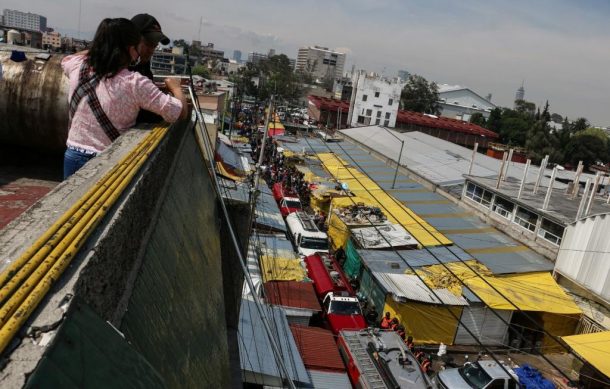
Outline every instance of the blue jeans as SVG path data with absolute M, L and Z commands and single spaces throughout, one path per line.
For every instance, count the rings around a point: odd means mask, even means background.
M 64 181 L 66 179 L 77 171 L 83 166 L 91 159 L 95 157 L 95 154 L 88 154 L 75 150 L 69 148 L 65 151 L 64 158 Z

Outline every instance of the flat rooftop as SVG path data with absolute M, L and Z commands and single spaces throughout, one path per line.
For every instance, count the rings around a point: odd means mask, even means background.
M 500 188 L 496 189 L 497 178 L 493 178 L 470 176 L 464 176 L 470 181 L 500 195 L 517 204 L 529 208 L 546 217 L 562 224 L 568 224 L 575 221 L 580 203 L 582 199 L 582 190 L 577 198 L 571 199 L 566 193 L 566 189 L 559 189 L 553 188 L 547 209 L 542 210 L 548 186 L 540 186 L 536 194 L 533 193 L 534 183 L 526 183 L 522 192 L 521 198 L 517 199 L 520 186 L 520 181 L 510 177 L 501 182 Z M 589 215 L 602 214 L 610 212 L 610 204 L 606 204 L 606 198 L 597 195 L 594 199 Z

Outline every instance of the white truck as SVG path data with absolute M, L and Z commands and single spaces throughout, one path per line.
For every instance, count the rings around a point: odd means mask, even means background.
M 492 360 L 481 360 L 474 362 L 467 362 L 462 367 L 443 370 L 438 373 L 434 380 L 440 389 L 520 389 L 517 377 L 511 368 L 505 365 L 501 366 L 496 362 Z
M 306 257 L 315 254 L 316 252 L 329 253 L 328 242 L 328 238 L 326 233 L 320 231 L 317 227 L 312 217 L 306 213 L 301 211 L 291 213 L 286 217 L 286 221 L 289 238 L 292 242 L 298 254 Z

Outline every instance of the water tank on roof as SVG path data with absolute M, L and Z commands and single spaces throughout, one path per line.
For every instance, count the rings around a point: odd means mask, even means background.
M 22 43 L 21 34 L 19 31 L 15 30 L 9 30 L 7 34 L 7 44 L 20 44 Z
M 67 102 L 68 82 L 62 71 L 60 64 L 63 55 L 53 55 L 46 59 L 37 59 L 38 52 L 26 52 L 26 61 L 18 62 L 10 61 L 11 51 L 1 51 L 0 58 L 3 69 L 3 80 L 0 84 L 0 144 L 23 146 L 39 151 L 54 152 L 64 152 L 68 129 L 68 106 Z

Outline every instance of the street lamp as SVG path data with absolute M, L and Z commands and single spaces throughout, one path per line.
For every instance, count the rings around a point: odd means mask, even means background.
M 402 139 L 396 136 L 396 135 L 386 128 L 379 126 L 395 138 L 399 140 L 401 142 L 401 146 L 398 158 L 396 165 L 396 168 L 394 176 L 392 186 L 392 190 L 393 188 L 394 190 L 401 159 L 404 146 L 404 139 Z

